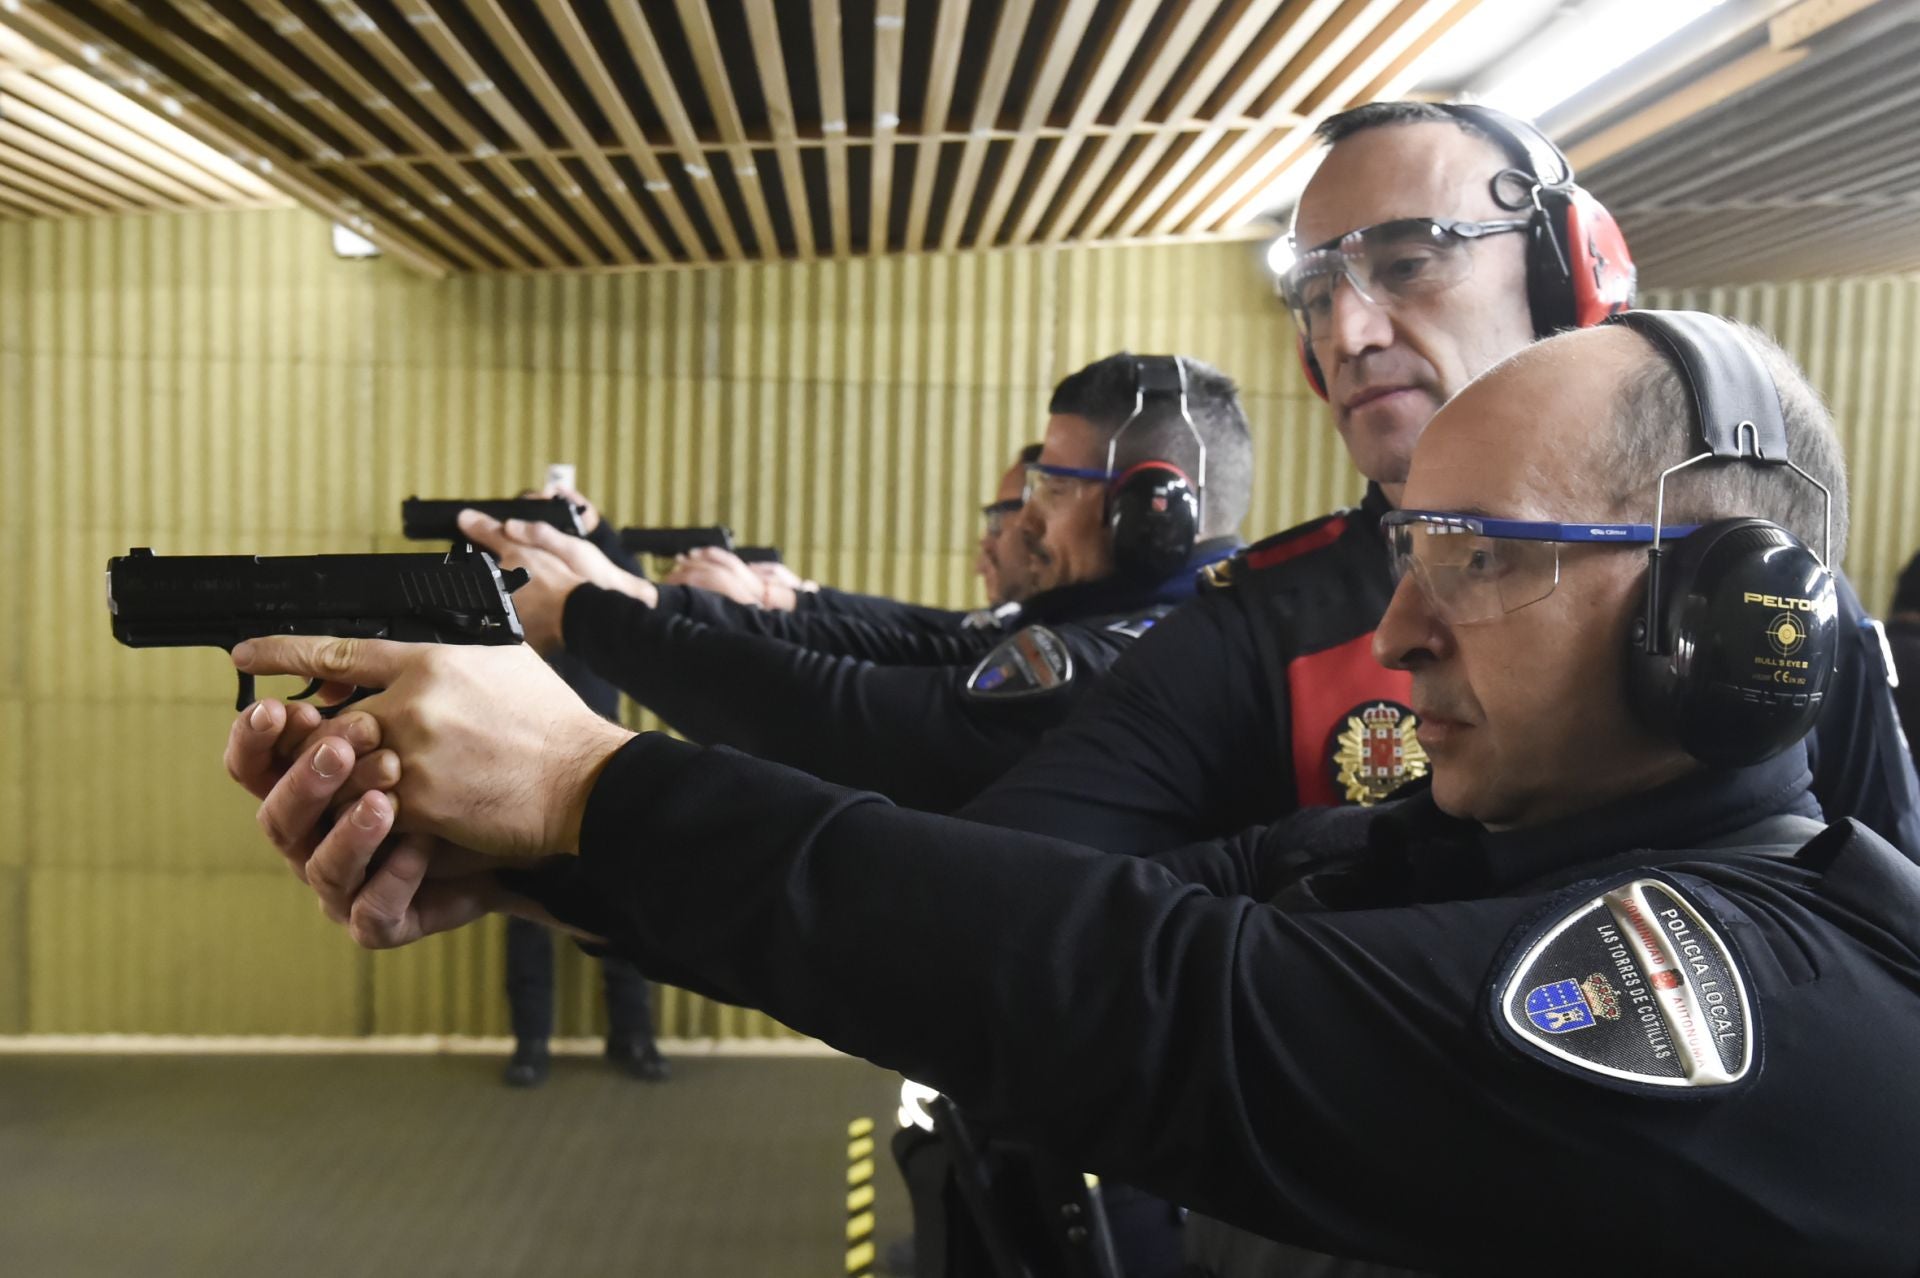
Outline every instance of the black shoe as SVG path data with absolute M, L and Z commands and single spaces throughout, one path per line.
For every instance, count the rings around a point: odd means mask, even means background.
M 650 1082 L 664 1082 L 671 1076 L 671 1067 L 651 1039 L 616 1038 L 607 1040 L 606 1058 L 633 1077 Z
M 513 1055 L 503 1071 L 502 1078 L 507 1087 L 530 1088 L 541 1086 L 546 1080 L 550 1069 L 550 1057 L 547 1043 L 543 1040 L 523 1040 L 518 1043 Z

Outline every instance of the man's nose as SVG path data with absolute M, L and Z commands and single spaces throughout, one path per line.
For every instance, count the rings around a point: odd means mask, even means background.
M 1333 280 L 1330 296 L 1329 334 L 1335 355 L 1340 358 L 1351 359 L 1371 350 L 1384 348 L 1393 342 L 1392 320 L 1386 307 L 1367 298 L 1351 274 L 1344 272 Z
M 1441 657 L 1450 648 L 1451 634 L 1412 575 L 1408 573 L 1398 582 L 1387 609 L 1374 633 L 1372 647 L 1375 660 L 1384 668 L 1411 671 L 1430 664 Z

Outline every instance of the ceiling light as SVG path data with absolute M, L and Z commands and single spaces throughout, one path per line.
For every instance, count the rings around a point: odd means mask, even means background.
M 1531 120 L 1628 62 L 1719 5 L 1724 0 L 1610 0 L 1605 4 L 1592 4 L 1528 44 L 1513 61 L 1515 69 L 1475 96 L 1479 102 Z
M 332 226 L 332 248 L 337 257 L 356 261 L 380 256 L 381 251 L 378 245 L 347 225 L 336 222 Z
M 1284 276 L 1294 263 L 1296 255 L 1289 235 L 1282 235 L 1274 240 L 1269 246 L 1266 253 L 1266 264 L 1269 271 L 1277 278 Z

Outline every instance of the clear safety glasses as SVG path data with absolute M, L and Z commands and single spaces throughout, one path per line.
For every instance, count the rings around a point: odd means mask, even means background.
M 1403 510 L 1386 513 L 1381 524 L 1388 541 L 1395 584 L 1410 575 L 1436 615 L 1452 626 L 1492 620 L 1551 596 L 1560 579 L 1560 551 L 1563 544 L 1645 545 L 1655 540 L 1654 524 L 1570 523 L 1510 520 L 1447 512 Z M 1684 537 L 1699 525 L 1673 525 L 1661 529 L 1662 540 Z
M 1043 511 L 1059 506 L 1092 484 L 1105 484 L 1109 476 L 1108 470 L 1057 465 L 1034 462 L 1025 467 L 1024 501 Z
M 1486 236 L 1525 230 L 1530 222 L 1527 218 L 1481 221 L 1407 217 L 1360 228 L 1314 248 L 1302 251 L 1280 280 L 1280 290 L 1301 329 L 1311 341 L 1331 320 L 1333 291 L 1342 278 L 1362 297 L 1375 306 L 1388 306 L 1401 299 L 1438 293 L 1466 279 L 1472 272 L 1471 245 Z

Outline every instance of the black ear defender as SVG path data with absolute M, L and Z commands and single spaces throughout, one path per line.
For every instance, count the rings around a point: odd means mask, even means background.
M 1840 638 L 1837 595 L 1831 564 L 1831 492 L 1790 460 L 1778 391 L 1760 355 L 1728 321 L 1700 312 L 1642 310 L 1623 313 L 1611 320 L 1646 336 L 1680 371 L 1691 393 L 1699 427 L 1698 452 L 1660 475 L 1642 614 L 1632 627 L 1626 662 L 1629 702 L 1640 721 L 1709 766 L 1736 767 L 1762 762 L 1799 741 L 1814 725 L 1837 666 Z M 1789 467 L 1826 497 L 1826 544 L 1818 556 L 1787 529 L 1763 519 L 1738 517 L 1710 523 L 1663 545 L 1666 480 L 1678 471 L 1711 460 Z
M 1138 356 L 1134 358 L 1135 401 L 1131 414 L 1110 439 L 1106 466 L 1107 482 L 1105 517 L 1111 533 L 1115 572 L 1140 582 L 1159 582 L 1171 576 L 1189 561 L 1203 525 L 1206 460 L 1206 445 L 1189 412 L 1185 363 L 1177 356 Z M 1165 459 L 1142 460 L 1120 473 L 1116 468 L 1120 440 L 1140 418 L 1150 399 L 1175 399 L 1180 416 L 1194 440 L 1197 451 L 1196 471 L 1192 478 L 1173 461 Z

